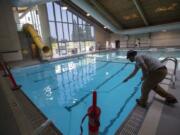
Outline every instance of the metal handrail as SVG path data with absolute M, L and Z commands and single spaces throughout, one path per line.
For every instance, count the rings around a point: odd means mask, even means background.
M 161 59 L 161 63 L 165 63 L 163 62 L 170 60 L 174 62 L 175 63 L 175 67 L 172 78 L 173 79 L 165 78 L 171 80 L 173 84 L 173 87 L 175 87 L 176 75 L 177 68 L 178 64 L 178 60 L 174 57 L 168 57 L 164 58 L 162 61 Z

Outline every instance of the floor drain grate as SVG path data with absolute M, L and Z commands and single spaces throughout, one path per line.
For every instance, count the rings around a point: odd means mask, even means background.
M 147 109 L 144 109 L 138 106 L 136 106 L 128 118 L 118 130 L 116 133 L 116 135 L 137 135 L 141 126 L 142 123 L 144 119 L 145 115 L 147 111 Z

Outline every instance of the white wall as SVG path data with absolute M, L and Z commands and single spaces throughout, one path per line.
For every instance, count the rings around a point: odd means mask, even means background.
M 0 0 L 0 45 L 0 50 L 1 54 L 3 51 L 3 57 L 8 60 L 6 61 L 16 60 L 20 60 L 22 59 L 22 55 L 20 49 L 20 44 L 16 28 L 16 24 L 14 18 L 13 13 L 9 0 Z
M 135 46 L 136 39 L 140 39 L 140 47 L 180 47 L 180 30 L 178 30 L 174 31 L 160 32 L 148 34 L 134 35 L 128 36 L 113 34 L 111 34 L 110 42 L 115 42 L 115 40 L 120 40 L 120 47 L 135 47 L 134 44 Z
M 177 31 L 169 31 L 165 32 L 153 33 L 151 36 L 151 40 L 152 38 L 151 42 L 151 46 L 161 46 L 159 47 L 166 46 L 171 46 L 169 47 L 179 46 L 180 48 L 180 30 L 175 30 Z
M 120 47 L 127 47 L 128 41 L 128 36 L 122 36 L 115 34 L 111 34 L 110 38 L 110 42 L 113 43 L 115 43 L 115 40 L 119 40 L 120 42 Z
M 104 29 L 99 27 L 100 26 L 96 26 L 94 27 L 95 29 L 95 36 L 96 44 L 100 45 L 100 48 L 106 48 L 106 41 L 110 41 L 110 33 L 105 31 Z

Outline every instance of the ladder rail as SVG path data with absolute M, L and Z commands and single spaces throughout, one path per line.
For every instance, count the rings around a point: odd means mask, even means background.
M 178 60 L 174 57 L 168 57 L 164 58 L 162 61 L 161 59 L 161 63 L 163 63 L 169 61 L 169 60 L 174 62 L 175 64 L 175 66 L 172 77 L 170 78 L 172 79 L 170 79 L 173 85 L 173 87 L 175 87 L 176 75 L 176 73 L 178 65 Z M 169 79 L 169 78 L 168 77 L 168 79 Z

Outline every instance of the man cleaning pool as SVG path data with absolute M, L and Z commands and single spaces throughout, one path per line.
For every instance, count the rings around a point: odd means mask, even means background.
M 141 94 L 141 98 L 136 100 L 137 104 L 141 106 L 142 107 L 146 107 L 147 103 L 148 96 L 151 90 L 153 90 L 161 96 L 165 98 L 165 103 L 169 104 L 173 104 L 178 102 L 176 98 L 171 94 L 165 91 L 159 84 L 166 76 L 167 72 L 167 68 L 158 60 L 152 57 L 145 55 L 137 55 L 137 51 L 131 50 L 130 49 L 127 53 L 127 59 L 131 62 L 135 62 L 135 67 L 131 74 L 128 75 L 123 81 L 123 83 L 127 82 L 130 79 L 137 73 L 140 68 L 142 69 L 143 76 L 142 77 L 143 85 L 142 83 Z

